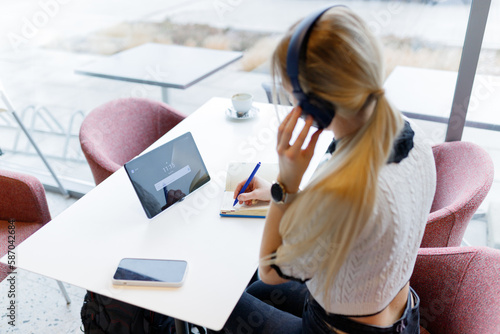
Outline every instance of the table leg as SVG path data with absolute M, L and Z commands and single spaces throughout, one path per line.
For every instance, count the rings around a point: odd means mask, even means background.
M 175 319 L 175 322 L 176 334 L 189 334 L 189 330 L 188 323 L 184 321 L 177 319 Z
M 70 299 L 68 294 L 62 282 L 58 280 L 56 280 L 61 292 L 63 295 L 68 305 L 71 303 L 71 299 Z
M 169 100 L 168 95 L 169 95 L 168 92 L 168 88 L 164 87 L 161 87 L 162 96 L 162 100 L 164 103 L 168 103 Z

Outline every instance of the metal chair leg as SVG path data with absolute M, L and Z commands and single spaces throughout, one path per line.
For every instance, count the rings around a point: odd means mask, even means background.
M 67 292 L 62 282 L 58 280 L 56 280 L 61 291 L 65 299 L 67 304 L 69 305 L 71 302 L 71 301 Z
M 64 196 L 68 197 L 70 196 L 68 192 L 64 187 L 60 181 L 58 177 L 40 150 L 37 144 L 31 136 L 24 125 L 22 121 L 18 116 L 13 107 L 10 101 L 3 91 L 0 84 L 0 97 L 6 105 L 8 111 L 11 113 L 21 129 L 25 134 L 38 154 L 49 171 L 52 175 L 58 186 L 60 191 Z

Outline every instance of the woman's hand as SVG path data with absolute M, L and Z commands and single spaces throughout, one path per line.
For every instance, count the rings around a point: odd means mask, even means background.
M 303 176 L 312 158 L 317 141 L 322 130 L 317 130 L 312 136 L 306 148 L 302 150 L 302 147 L 308 134 L 309 130 L 313 123 L 313 117 L 308 115 L 304 126 L 294 143 L 290 144 L 291 137 L 302 111 L 301 107 L 296 107 L 283 121 L 280 125 L 278 131 L 277 151 L 279 156 L 279 171 L 278 181 L 281 182 L 289 193 L 294 193 L 298 191 Z
M 257 176 L 255 176 L 250 183 L 244 193 L 240 194 L 238 198 L 241 205 L 244 201 L 246 205 L 252 205 L 253 200 L 267 201 L 271 201 L 270 194 L 271 183 Z M 236 197 L 244 185 L 246 181 L 246 179 L 238 184 L 234 192 L 233 198 L 236 199 Z

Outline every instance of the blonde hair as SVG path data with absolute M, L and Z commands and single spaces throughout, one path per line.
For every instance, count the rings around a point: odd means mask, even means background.
M 305 93 L 313 93 L 336 106 L 336 114 L 348 119 L 353 118 L 373 101 L 376 105 L 368 120 L 358 131 L 342 138 L 330 160 L 323 166 L 312 181 L 289 207 L 282 218 L 279 231 L 284 241 L 275 254 L 263 259 L 263 263 L 272 264 L 292 263 L 296 259 L 307 254 L 317 254 L 318 240 L 320 236 L 328 241 L 327 256 L 322 257 L 316 270 L 324 284 L 325 297 L 353 245 L 372 213 L 376 201 L 379 172 L 386 163 L 391 152 L 394 140 L 403 127 L 402 115 L 390 105 L 382 89 L 384 70 L 381 47 L 362 19 L 346 8 L 338 7 L 327 11 L 316 23 L 309 39 L 305 61 L 301 59 L 299 81 Z M 290 85 L 286 70 L 287 49 L 293 30 L 293 26 L 276 48 L 272 61 L 272 69 L 275 85 L 279 82 L 286 87 Z

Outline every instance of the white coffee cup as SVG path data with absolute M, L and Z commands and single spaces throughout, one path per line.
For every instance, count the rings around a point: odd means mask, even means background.
M 233 106 L 237 113 L 237 116 L 240 117 L 244 116 L 247 112 L 251 109 L 253 101 L 253 97 L 251 94 L 245 93 L 239 93 L 232 96 L 232 102 Z

